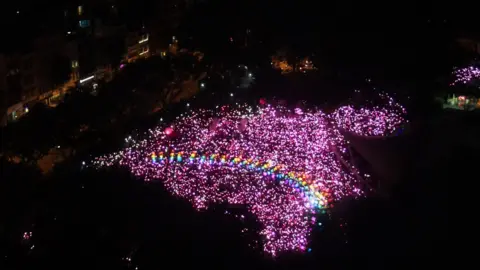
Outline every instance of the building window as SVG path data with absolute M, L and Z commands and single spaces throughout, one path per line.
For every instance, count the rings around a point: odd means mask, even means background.
M 77 10 L 78 12 L 78 14 L 79 16 L 83 14 L 83 6 L 78 6 Z
M 144 35 L 143 36 L 142 34 L 141 39 L 138 43 L 143 43 L 148 41 L 149 39 L 149 35 L 147 34 Z
M 79 25 L 81 28 L 85 28 L 90 26 L 90 21 L 88 20 L 81 20 L 79 21 Z
M 71 67 L 74 68 L 78 68 L 79 64 L 78 65 L 78 61 L 74 60 L 71 62 Z
M 149 47 L 147 46 L 142 48 L 140 53 L 138 54 L 140 55 L 144 55 L 149 52 Z

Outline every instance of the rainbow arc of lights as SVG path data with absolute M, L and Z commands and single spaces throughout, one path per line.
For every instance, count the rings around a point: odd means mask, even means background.
M 250 212 L 257 217 L 261 225 L 259 233 L 262 237 L 264 251 L 274 256 L 285 251 L 305 251 L 312 228 L 317 224 L 315 214 L 324 208 L 331 207 L 334 202 L 346 197 L 358 198 L 364 195 L 362 181 L 355 177 L 351 170 L 352 164 L 346 164 L 340 159 L 349 157 L 347 142 L 339 130 L 345 130 L 361 136 L 388 136 L 407 120 L 403 117 L 406 110 L 389 96 L 379 95 L 384 106 L 367 105 L 362 107 L 344 106 L 327 115 L 320 110 L 291 110 L 281 106 L 266 106 L 255 109 L 250 106 L 242 106 L 226 109 L 222 106 L 219 112 L 199 109 L 179 116 L 170 126 L 160 125 L 146 133 L 142 139 L 128 137 L 124 140 L 129 145 L 117 152 L 95 158 L 91 164 L 96 167 L 109 167 L 117 164 L 129 168 L 133 174 L 146 180 L 159 179 L 171 194 L 190 202 L 195 209 L 207 209 L 210 204 L 223 203 L 245 205 Z
M 295 171 L 285 172 L 286 165 L 272 165 L 272 161 L 261 161 L 257 158 L 232 157 L 228 155 L 215 153 L 208 155 L 198 155 L 198 152 L 193 152 L 189 154 L 182 152 L 175 153 L 175 152 L 166 153 L 162 152 L 152 152 L 149 156 L 153 163 L 180 162 L 187 162 L 191 164 L 198 163 L 206 163 L 212 165 L 242 166 L 248 169 L 262 172 L 263 176 L 283 182 L 295 188 L 304 196 L 311 207 L 317 209 L 326 208 L 328 203 L 332 201 L 331 197 L 328 193 L 328 189 L 320 190 L 320 181 L 313 181 L 312 177 L 304 173 L 294 172 Z

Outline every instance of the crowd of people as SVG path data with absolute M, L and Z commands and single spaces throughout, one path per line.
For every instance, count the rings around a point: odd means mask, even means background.
M 330 115 L 321 111 L 296 108 L 292 110 L 285 107 L 266 104 L 255 107 L 246 105 L 218 106 L 216 110 L 191 110 L 184 113 L 171 123 L 163 123 L 136 138 L 130 136 L 125 139 L 128 147 L 113 154 L 96 158 L 92 164 L 99 167 L 118 165 L 126 166 L 133 174 L 147 180 L 161 180 L 171 193 L 187 200 L 197 209 L 206 209 L 213 203 L 226 203 L 236 205 L 246 205 L 263 226 L 260 233 L 264 238 L 264 251 L 273 255 L 283 251 L 305 251 L 308 246 L 308 236 L 316 220 L 315 211 L 332 206 L 334 202 L 346 197 L 357 198 L 363 196 L 362 185 L 349 168 L 340 162 L 332 149 L 339 148 L 346 152 L 345 142 L 336 129 L 342 127 L 363 136 L 376 135 L 386 135 L 403 122 L 401 113 L 406 112 L 392 99 L 388 97 L 384 107 L 361 108 L 357 110 L 344 106 Z M 339 116 L 347 111 L 349 116 Z M 329 124 L 333 118 L 335 125 Z

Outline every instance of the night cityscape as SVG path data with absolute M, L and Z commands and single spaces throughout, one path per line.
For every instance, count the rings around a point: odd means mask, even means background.
M 45 1 L 20 0 L 6 3 L 1 10 L 0 77 L 0 269 L 295 269 L 392 269 L 399 262 L 426 262 L 431 268 L 449 253 L 449 182 L 476 178 L 474 170 L 480 145 L 480 33 L 474 9 L 441 3 L 422 6 L 410 0 L 399 3 L 368 1 L 315 2 L 311 1 L 193 0 L 87 0 Z

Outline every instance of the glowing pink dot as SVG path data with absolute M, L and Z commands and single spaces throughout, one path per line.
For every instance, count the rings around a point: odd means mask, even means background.
M 167 135 L 171 135 L 172 134 L 174 130 L 170 127 L 167 127 L 165 130 L 165 134 Z

